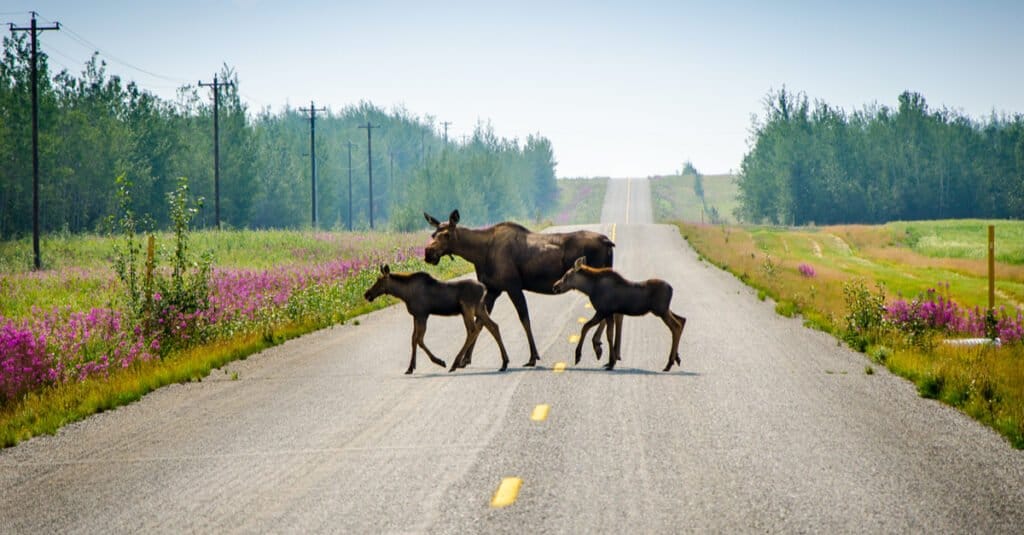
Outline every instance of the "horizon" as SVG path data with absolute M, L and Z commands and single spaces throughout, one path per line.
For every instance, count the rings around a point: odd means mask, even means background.
M 403 108 L 416 117 L 453 122 L 448 134 L 453 140 L 470 133 L 479 122 L 490 123 L 498 136 L 511 139 L 538 133 L 553 142 L 558 177 L 644 177 L 677 173 L 688 160 L 704 175 L 736 173 L 747 150 L 752 116 L 762 116 L 765 95 L 782 87 L 849 112 L 875 105 L 893 107 L 902 91 L 920 92 L 931 109 L 948 109 L 975 119 L 1024 113 L 1024 78 L 1017 55 L 1024 47 L 1024 34 L 1016 26 L 1024 17 L 1024 5 L 1006 1 L 930 3 L 919 0 L 895 3 L 870 2 L 849 6 L 839 3 L 787 2 L 783 8 L 748 1 L 718 2 L 611 4 L 522 2 L 514 6 L 482 6 L 462 1 L 435 6 L 399 1 L 371 5 L 301 1 L 286 8 L 260 0 L 205 2 L 189 0 L 169 5 L 112 1 L 89 7 L 76 2 L 15 0 L 0 13 L 0 22 L 27 25 L 29 9 L 39 11 L 40 23 L 61 22 L 62 30 L 41 33 L 40 49 L 48 54 L 53 74 L 65 69 L 77 75 L 96 48 L 107 63 L 107 72 L 171 101 L 178 87 L 208 80 L 225 64 L 238 72 L 240 97 L 252 113 L 307 105 L 311 100 L 334 111 L 366 101 L 389 111 Z

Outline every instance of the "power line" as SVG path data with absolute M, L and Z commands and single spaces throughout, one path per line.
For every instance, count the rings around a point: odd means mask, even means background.
M 360 128 L 364 128 L 367 130 L 368 142 L 368 160 L 369 188 L 369 218 L 371 231 L 374 227 L 374 220 L 373 216 L 374 212 L 373 186 L 372 173 L 372 129 L 381 127 L 378 125 L 372 125 L 369 121 L 364 125 L 357 126 Z
M 147 75 L 167 81 L 178 83 L 183 85 L 189 82 L 185 79 L 180 77 L 170 76 L 154 72 L 138 66 L 108 52 L 64 24 L 61 29 L 66 31 L 69 37 L 85 48 L 92 50 L 99 53 L 114 62 Z M 39 17 L 46 21 L 45 17 Z
M 37 13 L 33 11 L 31 15 L 31 22 L 29 27 L 17 27 L 11 22 L 9 26 L 11 32 L 26 31 L 30 32 L 31 48 L 31 67 L 30 71 L 31 79 L 32 107 L 31 119 L 33 152 L 32 156 L 33 166 L 33 212 L 32 216 L 33 228 L 33 238 L 34 270 L 41 270 L 41 259 L 39 241 L 39 174 L 38 119 L 38 70 L 37 66 L 38 46 L 38 32 L 61 29 L 59 23 L 55 23 L 51 26 L 41 27 L 37 25 Z
M 219 89 L 224 86 L 231 87 L 235 86 L 233 82 L 219 82 L 216 73 L 212 83 L 205 83 L 200 80 L 198 83 L 199 87 L 211 87 L 213 92 L 214 112 L 214 129 L 215 191 L 215 217 L 217 229 L 221 229 L 221 223 L 219 205 L 219 123 L 218 119 L 219 97 Z
M 316 108 L 314 102 L 311 100 L 309 108 L 299 108 L 299 111 L 310 113 L 310 149 L 312 188 L 312 224 L 314 229 L 317 228 L 318 222 L 317 199 L 317 174 L 316 163 L 315 140 L 315 124 L 316 112 L 321 111 L 326 112 L 326 108 Z

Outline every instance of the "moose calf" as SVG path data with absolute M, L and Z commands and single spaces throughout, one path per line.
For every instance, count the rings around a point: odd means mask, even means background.
M 373 286 L 365 292 L 364 299 L 371 301 L 383 294 L 392 295 L 402 300 L 414 320 L 411 361 L 405 374 L 411 374 L 415 369 L 417 346 L 422 347 L 432 362 L 442 367 L 446 366 L 445 362 L 434 355 L 423 343 L 427 320 L 430 315 L 452 316 L 462 314 L 468 337 L 454 360 L 449 372 L 464 366 L 464 355 L 476 340 L 482 327 L 486 327 L 496 340 L 502 356 L 502 365 L 499 371 L 506 371 L 509 360 L 497 324 L 491 320 L 484 304 L 485 286 L 474 280 L 463 280 L 451 282 L 440 281 L 425 272 L 407 273 L 392 273 L 387 264 L 380 266 L 380 275 Z
M 556 293 L 563 293 L 574 288 L 589 296 L 596 314 L 583 325 L 579 341 L 575 353 L 575 362 L 579 363 L 583 341 L 589 329 L 615 314 L 639 316 L 649 313 L 659 316 L 672 332 L 672 344 L 667 365 L 663 371 L 669 371 L 674 364 L 681 364 L 678 352 L 679 341 L 686 322 L 685 318 L 673 313 L 669 308 L 673 290 L 667 282 L 659 279 L 651 279 L 641 282 L 629 281 L 610 268 L 593 268 L 584 264 L 585 259 L 581 256 L 568 271 L 554 284 L 553 289 Z M 604 368 L 612 370 L 620 356 L 621 326 L 617 326 L 609 362 Z

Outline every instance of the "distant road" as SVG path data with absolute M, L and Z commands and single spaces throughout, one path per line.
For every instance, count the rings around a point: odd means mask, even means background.
M 571 365 L 572 336 L 579 332 L 578 319 L 593 314 L 582 295 L 529 296 L 534 330 L 542 356 L 540 369 L 521 369 L 529 354 L 524 335 L 506 296 L 494 311 L 513 361 L 510 371 L 499 374 L 496 344 L 484 333 L 470 368 L 450 375 L 421 356 L 416 375 L 404 376 L 412 321 L 402 307 L 391 307 L 344 326 L 315 333 L 231 365 L 202 382 L 165 388 L 134 404 L 69 426 L 59 433 L 0 452 L 0 533 L 192 532 L 665 533 L 691 532 L 1020 533 L 1024 522 L 1024 452 L 1011 449 L 1001 437 L 953 409 L 918 396 L 913 385 L 878 367 L 868 376 L 864 356 L 837 345 L 834 338 L 782 317 L 732 276 L 701 262 L 673 227 L 652 224 L 647 180 L 610 181 L 601 223 L 586 227 L 616 234 L 616 267 L 629 278 L 663 277 L 676 287 L 672 308 L 689 319 L 681 344 L 682 369 L 662 374 L 669 346 L 669 331 L 654 317 L 626 319 L 622 361 L 615 372 L 603 371 L 588 347 L 579 366 Z M 460 319 L 431 319 L 425 341 L 448 360 L 463 340 Z M 522 481 L 506 508 L 491 508 L 491 501 L 504 478 Z M 563 373 L 553 371 L 556 362 L 570 362 Z

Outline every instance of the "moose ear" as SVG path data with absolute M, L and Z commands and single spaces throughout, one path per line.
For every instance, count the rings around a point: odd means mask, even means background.
M 458 209 L 454 209 L 450 215 L 449 220 L 450 225 L 454 225 L 458 223 L 460 219 L 460 215 Z
M 382 274 L 387 275 L 391 274 L 390 273 L 390 269 L 388 264 L 384 264 L 380 266 L 380 270 Z
M 585 257 L 580 256 L 582 257 L 577 258 L 577 259 L 574 264 L 574 269 L 579 269 L 583 266 L 585 261 Z
M 436 219 L 425 212 L 423 212 L 423 214 L 427 222 L 432 226 L 436 228 L 440 225 L 440 222 Z

